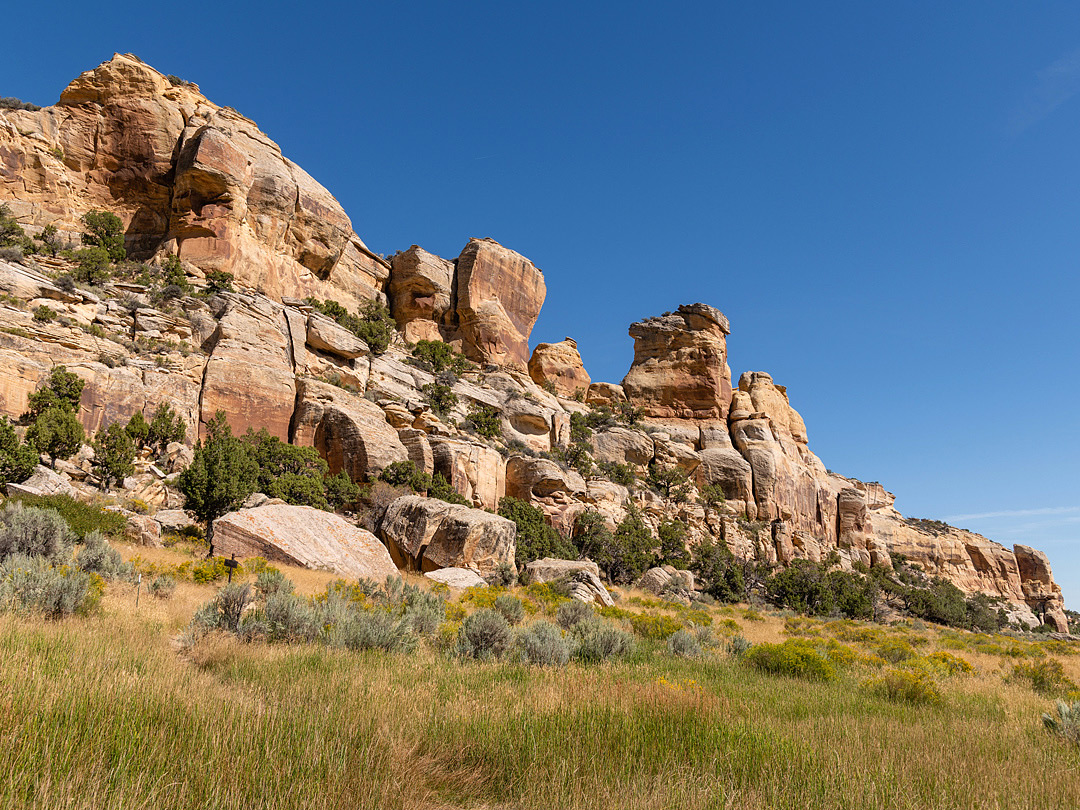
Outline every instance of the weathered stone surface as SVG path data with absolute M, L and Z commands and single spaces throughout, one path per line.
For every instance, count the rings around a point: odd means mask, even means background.
M 196 525 L 196 523 L 190 515 L 185 511 L 181 509 L 174 509 L 170 510 L 160 510 L 153 515 L 153 519 L 157 522 L 161 529 L 165 531 L 178 531 L 188 526 Z
M 295 444 L 313 446 L 329 464 L 331 475 L 344 469 L 353 480 L 360 481 L 376 475 L 392 462 L 409 460 L 408 452 L 392 426 L 387 423 L 383 410 L 376 404 L 331 385 L 310 379 L 300 379 L 297 383 L 297 402 L 292 440 Z
M 628 399 L 649 418 L 726 419 L 731 397 L 731 374 L 727 364 L 726 335 L 730 332 L 727 320 L 718 310 L 703 304 L 681 305 L 678 311 L 632 324 L 629 331 L 635 342 L 633 363 L 622 385 Z
M 451 299 L 454 280 L 454 263 L 414 245 L 407 250 L 392 256 L 390 281 L 388 289 L 392 314 L 408 341 L 415 342 L 422 339 L 439 340 L 454 330 L 456 318 Z
M 534 399 L 519 395 L 510 397 L 503 403 L 500 419 L 502 434 L 506 443 L 520 442 L 530 449 L 540 452 L 547 452 L 551 447 L 553 410 Z
M 516 456 L 509 459 L 506 466 L 506 494 L 525 501 L 534 501 L 553 498 L 557 499 L 584 495 L 586 491 L 585 482 L 577 472 L 570 470 L 564 470 L 556 463 L 547 459 Z
M 637 587 L 660 596 L 666 592 L 675 592 L 692 593 L 695 585 L 693 574 L 689 571 L 676 569 L 672 566 L 653 567 L 643 574 L 635 584 Z
M 264 428 L 273 436 L 288 442 L 292 415 L 296 400 L 296 385 L 291 359 L 291 346 L 283 307 L 257 295 L 228 293 L 221 296 L 225 305 L 213 342 L 212 352 L 206 364 L 201 397 L 201 421 L 204 426 L 222 409 L 234 434 L 243 434 L 249 427 L 257 431 Z
M 80 76 L 64 90 L 58 104 L 37 112 L 0 110 L 0 200 L 12 200 L 17 217 L 28 225 L 56 224 L 63 232 L 79 233 L 79 217 L 89 209 L 114 211 L 123 218 L 129 252 L 141 259 L 161 250 L 174 253 L 203 271 L 231 271 L 244 286 L 263 289 L 269 296 L 334 298 L 352 310 L 364 299 L 378 296 L 389 274 L 388 263 L 374 256 L 359 239 L 336 199 L 297 166 L 283 156 L 278 146 L 240 114 L 207 101 L 194 86 L 173 86 L 164 76 L 132 55 L 119 55 Z
M 653 459 L 655 450 L 653 438 L 648 434 L 638 430 L 616 426 L 595 432 L 589 439 L 595 460 L 603 462 L 635 465 L 639 467 L 647 467 Z
M 568 397 L 587 392 L 592 381 L 585 369 L 575 341 L 568 337 L 558 343 L 541 343 L 536 346 L 528 364 L 528 370 L 531 377 L 540 387 L 550 387 L 557 394 Z
M 284 504 L 269 504 L 228 514 L 214 521 L 214 543 L 216 552 L 221 556 L 235 555 L 240 558 L 260 556 L 272 561 L 320 570 L 329 570 L 349 579 L 369 578 L 379 582 L 398 572 L 386 548 L 369 532 L 332 513 L 310 507 Z
M 588 604 L 597 604 L 602 607 L 614 605 L 614 602 L 599 578 L 599 570 L 597 564 L 588 560 L 565 560 L 554 558 L 545 558 L 529 562 L 526 567 L 530 582 L 541 583 L 563 580 L 568 581 L 571 597 Z
M 733 448 L 714 447 L 700 451 L 699 455 L 701 460 L 696 475 L 699 488 L 706 485 L 720 485 L 726 499 L 751 504 L 756 515 L 756 506 L 753 496 L 753 482 L 751 466 L 741 454 Z
M 612 408 L 626 401 L 626 395 L 622 385 L 603 382 L 595 382 L 590 384 L 586 395 L 586 402 L 595 407 L 605 407 Z
M 428 439 L 431 448 L 433 471 L 444 476 L 453 488 L 474 506 L 483 509 L 496 510 L 499 500 L 506 492 L 505 461 L 497 450 L 481 443 L 461 439 L 435 435 L 430 435 Z
M 543 275 L 528 259 L 490 239 L 471 239 L 457 260 L 457 319 L 465 355 L 476 361 L 525 369 L 529 359 L 528 340 L 546 295 L 546 287 Z
M 1060 587 L 1054 582 L 1048 558 L 1044 552 L 1024 545 L 1014 545 L 1014 553 L 1025 602 L 1030 606 L 1037 615 L 1042 615 L 1046 623 L 1053 625 L 1059 633 L 1068 633 L 1068 620 L 1064 613 L 1064 604 Z
M 75 497 L 77 493 L 70 481 L 62 475 L 44 466 L 39 464 L 28 479 L 20 484 L 12 483 L 6 484 L 7 495 L 21 494 L 38 495 L 66 495 L 70 497 Z
M 379 525 L 379 536 L 399 555 L 404 567 L 425 572 L 440 568 L 465 567 L 475 569 L 482 575 L 492 574 L 500 564 L 514 565 L 516 546 L 516 525 L 510 520 L 481 510 L 418 496 L 404 496 L 391 502 Z
M 125 531 L 125 535 L 129 542 L 148 547 L 161 547 L 161 525 L 152 517 L 130 513 L 126 515 L 128 522 Z
M 306 347 L 350 360 L 370 354 L 370 350 L 366 342 L 327 317 L 320 314 L 312 313 L 307 318 Z
M 463 590 L 472 587 L 487 587 L 487 582 L 477 573 L 469 569 L 452 567 L 428 571 L 424 576 L 434 581 L 443 583 L 452 588 Z

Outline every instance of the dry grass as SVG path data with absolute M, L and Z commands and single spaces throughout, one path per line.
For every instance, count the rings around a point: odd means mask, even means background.
M 918 706 L 884 700 L 859 687 L 874 665 L 856 665 L 831 684 L 765 676 L 716 653 L 696 662 L 671 658 L 660 644 L 642 644 L 637 655 L 624 663 L 550 669 L 455 662 L 426 647 L 411 655 L 353 653 L 316 646 L 246 645 L 229 636 L 212 635 L 182 654 L 173 640 L 196 606 L 214 594 L 215 587 L 181 582 L 173 598 L 164 602 L 143 596 L 136 611 L 131 587 L 110 587 L 100 615 L 54 623 L 0 616 L 0 807 L 193 808 L 746 808 L 1080 808 L 1080 752 L 1043 732 L 1039 718 L 1051 702 L 1018 683 L 1005 682 L 1014 658 L 957 647 L 974 643 L 971 634 L 944 636 L 937 630 L 869 628 L 866 641 L 851 640 L 866 625 L 809 623 L 810 638 L 840 637 L 866 660 L 880 637 L 906 637 L 921 654 L 944 648 L 975 664 L 977 674 L 941 679 L 942 705 Z M 715 620 L 734 617 L 742 634 L 756 643 L 785 640 L 785 619 L 771 615 L 755 622 L 716 607 Z M 321 590 L 332 575 L 289 571 L 303 593 Z M 1068 677 L 1080 682 L 1080 655 L 1061 655 Z

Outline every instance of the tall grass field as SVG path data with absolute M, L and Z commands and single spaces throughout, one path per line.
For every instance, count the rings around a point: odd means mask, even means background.
M 409 652 L 350 651 L 320 644 L 248 642 L 217 630 L 186 641 L 183 630 L 199 605 L 214 597 L 216 586 L 181 582 L 170 599 L 153 599 L 120 582 L 110 583 L 97 613 L 55 621 L 0 613 L 0 808 L 335 808 L 793 808 L 1080 808 L 1080 746 L 1046 732 L 1040 717 L 1080 679 L 1079 645 L 983 636 L 908 623 L 897 627 L 811 620 L 728 607 L 695 608 L 696 623 L 712 627 L 715 641 L 686 658 L 644 629 L 632 654 L 620 660 L 547 667 L 512 662 L 463 660 L 433 642 Z M 663 616 L 686 623 L 687 610 L 627 593 L 609 622 L 648 628 L 628 615 Z M 287 570 L 301 592 L 316 593 L 329 577 Z M 735 633 L 753 643 L 743 656 L 728 651 Z M 460 614 L 476 610 L 475 600 L 457 598 Z M 540 601 L 526 623 L 555 609 Z M 1051 683 L 1030 675 L 1046 671 Z

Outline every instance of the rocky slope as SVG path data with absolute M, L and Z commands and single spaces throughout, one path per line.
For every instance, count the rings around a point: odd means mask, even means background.
M 477 509 L 492 509 L 507 494 L 540 506 L 554 526 L 568 533 L 578 513 L 594 509 L 613 525 L 635 504 L 652 527 L 673 516 L 690 526 L 691 541 L 719 537 L 737 554 L 780 563 L 838 552 L 844 565 L 891 566 L 894 553 L 970 592 L 983 592 L 1009 599 L 1020 617 L 1034 621 L 1034 610 L 1065 632 L 1062 600 L 1045 555 L 1021 545 L 1011 550 L 969 532 L 905 521 L 883 488 L 830 473 L 810 449 L 806 426 L 781 387 L 766 372 L 744 372 L 735 384 L 727 360 L 728 320 L 712 306 L 692 304 L 630 326 L 635 358 L 622 384 L 591 381 L 573 339 L 529 349 L 529 336 L 547 292 L 543 275 L 529 260 L 489 239 L 471 239 L 456 260 L 440 258 L 415 245 L 387 260 L 369 252 L 335 199 L 241 114 L 206 100 L 194 86 L 173 82 L 131 55 L 119 55 L 71 83 L 53 108 L 0 112 L 0 196 L 30 233 L 52 224 L 71 236 L 88 210 L 110 210 L 123 218 L 128 253 L 144 261 L 176 254 L 195 283 L 215 269 L 234 273 L 239 291 L 186 297 L 161 310 L 139 285 L 108 284 L 103 291 L 61 289 L 53 280 L 63 261 L 1 262 L 0 414 L 17 417 L 54 364 L 63 364 L 86 380 L 79 415 L 89 432 L 167 401 L 188 423 L 189 444 L 219 408 L 236 431 L 264 428 L 284 440 L 316 447 L 332 468 L 362 481 L 395 461 L 412 460 L 423 472 L 439 472 Z M 461 563 L 486 572 L 514 555 L 505 527 L 460 507 L 426 507 L 416 499 L 395 505 L 383 537 L 399 561 L 427 570 Z M 630 417 L 592 433 L 588 447 L 595 461 L 625 465 L 643 477 L 650 466 L 685 471 L 690 497 L 665 498 L 641 486 L 632 490 L 595 473 L 588 478 L 541 455 L 569 446 L 571 413 L 607 407 Z M 479 364 L 452 384 L 458 402 L 446 418 L 434 414 L 423 393 L 437 378 L 410 360 L 407 341 L 444 341 Z M 387 301 L 401 333 L 384 355 L 301 300 L 307 296 L 337 301 L 351 311 L 371 299 Z M 486 440 L 458 427 L 478 404 L 497 414 L 499 436 Z M 139 491 L 159 505 L 171 505 L 168 487 L 144 480 Z M 723 505 L 707 508 L 693 497 L 705 487 L 723 490 Z M 45 302 L 62 318 L 45 324 L 29 313 Z M 76 478 L 89 474 L 85 459 L 67 471 Z

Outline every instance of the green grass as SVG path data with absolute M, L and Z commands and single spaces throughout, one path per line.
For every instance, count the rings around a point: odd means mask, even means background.
M 981 660 L 981 674 L 941 680 L 942 701 L 935 706 L 892 701 L 859 686 L 863 673 L 842 671 L 836 681 L 820 682 L 764 674 L 720 655 L 692 662 L 664 655 L 662 643 L 644 642 L 630 661 L 557 669 L 458 662 L 427 648 L 410 655 L 350 652 L 317 646 L 249 644 L 214 634 L 182 654 L 172 639 L 180 615 L 163 619 L 156 601 L 137 615 L 127 593 L 107 595 L 102 615 L 52 623 L 0 615 L 0 807 L 130 808 L 663 808 L 1063 808 L 1080 806 L 1080 750 L 1043 732 L 1039 716 L 1050 705 L 1029 689 L 1005 682 Z M 213 589 L 184 583 L 192 602 Z M 769 618 L 754 626 L 779 634 L 780 621 Z

